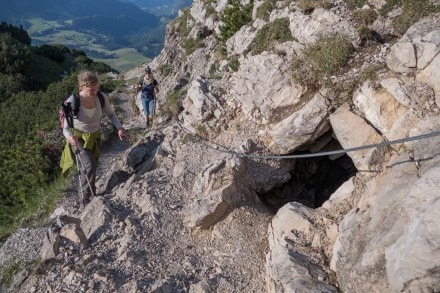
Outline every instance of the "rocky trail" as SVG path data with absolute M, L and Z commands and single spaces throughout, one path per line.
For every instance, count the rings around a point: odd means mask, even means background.
M 194 168 L 195 173 L 200 162 L 194 155 L 208 151 L 197 144 L 184 145 L 180 154 L 162 154 L 152 169 L 134 174 L 124 174 L 117 168 L 127 159 L 127 155 L 134 146 L 151 142 L 153 137 L 163 137 L 164 124 L 152 129 L 143 129 L 141 120 L 131 116 L 130 95 L 125 93 L 119 93 L 116 106 L 118 115 L 132 135 L 131 142 L 118 140 L 114 136 L 104 145 L 99 164 L 97 187 L 98 196 L 81 211 L 76 200 L 77 190 L 75 177 L 53 216 L 53 222 L 49 228 L 51 235 L 60 235 L 58 245 L 51 243 L 49 250 L 58 252 L 54 258 L 50 258 L 39 267 L 37 274 L 28 276 L 20 287 L 23 292 L 236 292 L 265 292 L 265 255 L 267 247 L 266 231 L 272 213 L 259 204 L 246 204 L 234 207 L 219 224 L 208 230 L 189 229 L 184 223 L 183 213 L 194 177 L 173 175 L 174 165 L 188 163 L 185 168 Z M 95 229 L 93 235 L 89 235 L 87 227 Z M 84 231 L 78 231 L 80 225 Z

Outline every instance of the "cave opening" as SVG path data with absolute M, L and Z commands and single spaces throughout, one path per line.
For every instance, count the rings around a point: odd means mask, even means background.
M 288 202 L 298 202 L 310 208 L 319 208 L 343 183 L 356 174 L 357 170 L 350 157 L 346 154 L 296 159 L 292 163 L 293 168 L 290 171 L 291 178 L 287 182 L 277 185 L 270 190 L 264 193 L 259 195 L 260 200 L 272 209 L 276 211 Z M 319 152 L 329 151 L 342 149 L 341 145 L 333 136 L 331 130 L 301 153 L 315 153 L 317 144 L 319 147 Z M 326 145 L 321 144 L 324 140 Z

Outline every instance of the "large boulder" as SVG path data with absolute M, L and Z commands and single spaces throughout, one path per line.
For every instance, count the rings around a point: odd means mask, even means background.
M 408 109 L 396 100 L 393 95 L 382 89 L 376 91 L 368 80 L 354 93 L 354 103 L 358 109 L 362 112 L 367 120 L 377 129 L 382 133 L 388 133 L 393 127 L 394 123 L 404 115 Z
M 186 127 L 194 128 L 201 123 L 205 122 L 210 119 L 215 117 L 216 111 L 221 111 L 222 106 L 218 99 L 209 91 L 207 79 L 201 76 L 197 76 L 190 85 L 186 96 L 182 103 L 184 110 L 181 115 L 183 123 Z
M 261 54 L 240 59 L 240 71 L 233 74 L 229 82 L 230 86 L 229 94 L 233 99 L 238 100 L 244 113 L 248 119 L 257 123 L 267 123 L 274 118 L 275 112 L 278 108 L 283 108 L 297 104 L 306 89 L 298 84 L 292 83 L 290 75 L 290 66 L 283 57 L 275 54 L 265 52 Z
M 237 158 L 227 158 L 213 162 L 208 166 L 200 173 L 195 182 L 190 197 L 194 199 L 185 211 L 185 223 L 192 228 L 207 228 L 214 224 L 222 218 L 234 203 L 238 203 L 243 197 L 237 178 L 243 177 L 245 171 L 245 167 L 242 161 Z
M 103 199 L 96 197 L 86 206 L 80 217 L 81 221 L 80 227 L 83 232 L 85 237 L 89 243 L 99 239 L 99 238 L 105 230 L 110 222 L 111 218 L 111 214 L 105 203 Z
M 309 256 L 304 253 L 299 251 L 296 246 L 302 241 L 305 247 L 314 246 L 315 238 L 319 237 L 318 232 L 313 219 L 313 210 L 298 203 L 291 202 L 285 205 L 279 210 L 273 219 L 268 231 L 269 251 L 266 257 L 267 279 L 268 292 L 338 292 L 337 288 L 329 283 L 329 277 L 320 264 L 316 262 L 316 257 Z
M 311 100 L 297 111 L 273 126 L 267 133 L 268 147 L 273 153 L 284 154 L 291 152 L 308 142 L 314 141 L 330 129 L 330 125 L 328 122 L 329 109 L 326 98 L 318 92 Z
M 304 14 L 299 10 L 292 12 L 287 9 L 281 11 L 277 14 L 271 14 L 271 22 L 275 18 L 288 17 L 290 21 L 290 25 L 289 26 L 293 36 L 297 38 L 299 43 L 306 45 L 309 45 L 314 43 L 323 37 L 321 36 L 339 34 L 345 36 L 354 45 L 356 44 L 359 38 L 358 33 L 354 27 L 346 20 L 337 15 L 332 11 L 321 8 L 315 8 L 311 14 Z
M 347 149 L 375 143 L 379 143 L 382 141 L 381 137 L 364 119 L 350 111 L 348 105 L 341 107 L 330 116 L 330 122 L 336 137 L 344 149 Z M 347 153 L 358 170 L 369 170 L 373 162 L 372 161 L 374 157 L 375 149 L 370 149 L 360 150 Z

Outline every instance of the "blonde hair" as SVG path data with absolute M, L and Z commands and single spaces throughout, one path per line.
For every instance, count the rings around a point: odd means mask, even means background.
M 79 88 L 88 87 L 94 86 L 98 84 L 99 82 L 97 74 L 91 71 L 85 70 L 87 71 L 83 71 L 78 74 L 78 82 Z

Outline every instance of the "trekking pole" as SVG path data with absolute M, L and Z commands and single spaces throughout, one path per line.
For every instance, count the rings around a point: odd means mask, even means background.
M 82 209 L 84 206 L 84 195 L 82 187 L 81 176 L 81 171 L 82 171 L 85 177 L 92 196 L 93 198 L 95 195 L 93 189 L 91 185 L 90 179 L 88 175 L 81 157 L 81 152 L 85 151 L 84 150 L 78 143 L 76 147 L 74 147 L 75 151 L 74 150 L 75 153 L 80 183 L 81 193 Z
M 154 128 L 154 124 L 156 120 L 156 114 L 155 116 L 156 110 L 156 102 L 157 98 L 156 91 L 155 93 L 153 88 L 154 95 L 153 93 L 153 111 L 152 115 L 153 119 L 152 126 L 151 124 L 152 129 Z
M 75 153 L 75 159 L 77 167 L 78 172 L 78 176 L 80 192 L 80 208 L 83 209 L 84 207 L 84 196 L 82 183 L 81 176 L 81 170 L 79 165 L 79 161 L 78 159 L 79 155 Z
M 137 101 L 137 96 L 138 92 L 135 86 L 134 90 L 134 94 L 133 99 L 131 104 L 132 110 L 133 119 L 134 117 L 135 119 L 138 114 Z

